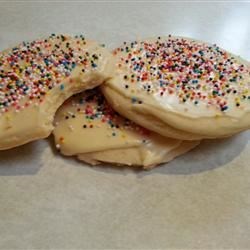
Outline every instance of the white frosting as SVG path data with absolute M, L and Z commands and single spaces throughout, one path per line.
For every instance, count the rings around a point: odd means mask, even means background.
M 227 116 L 234 118 L 240 117 L 250 111 L 250 70 L 249 63 L 219 48 L 215 45 L 211 45 L 189 39 L 175 38 L 150 39 L 132 44 L 127 43 L 114 51 L 117 62 L 117 71 L 116 77 L 107 83 L 118 90 L 128 97 L 135 97 L 150 105 L 191 118 Z M 181 65 L 180 60 L 184 61 L 187 60 L 190 66 L 182 67 L 182 71 L 179 70 L 159 69 L 160 66 L 166 66 L 169 60 L 173 60 L 178 57 L 177 64 Z M 175 82 L 178 81 L 185 80 L 188 74 L 192 67 L 191 79 L 186 84 L 187 93 L 184 94 L 182 88 L 184 84 Z M 188 46 L 194 46 L 198 48 L 195 53 L 188 57 L 190 51 L 186 51 Z M 174 56 L 174 49 L 179 49 L 184 48 L 180 56 Z M 200 73 L 194 73 L 194 68 L 196 71 L 203 70 L 204 74 L 200 74 L 200 78 L 196 77 Z M 161 54 L 166 53 L 164 61 L 157 53 Z M 195 67 L 196 60 L 199 60 L 200 67 Z M 152 50 L 155 54 L 147 59 L 147 54 L 152 54 Z M 178 41 L 182 41 L 183 47 L 177 45 Z M 148 76 L 146 80 L 141 79 L 144 74 Z M 160 78 L 157 80 L 157 75 L 160 71 Z M 193 101 L 189 98 L 194 93 Z M 170 48 L 165 48 L 169 42 Z M 150 91 L 146 91 L 148 86 L 150 86 Z M 185 94 L 191 95 L 186 99 Z M 165 45 L 161 49 L 161 43 Z M 221 69 L 215 69 L 215 65 Z M 127 89 L 123 86 L 129 85 Z M 220 80 L 220 73 L 223 78 Z M 196 90 L 197 85 L 201 86 Z M 125 75 L 128 79 L 123 79 Z M 138 82 L 136 77 L 140 77 Z M 228 89 L 231 93 L 226 93 Z M 177 95 L 183 95 L 181 98 Z M 195 83 L 191 83 L 194 79 Z M 162 91 L 164 87 L 166 91 Z M 190 92 L 187 88 L 191 88 Z M 201 98 L 197 95 L 201 94 Z M 236 80 L 231 80 L 235 77 Z M 170 90 L 172 93 L 167 92 Z M 126 53 L 126 47 L 128 48 Z M 163 87 L 161 85 L 162 81 Z

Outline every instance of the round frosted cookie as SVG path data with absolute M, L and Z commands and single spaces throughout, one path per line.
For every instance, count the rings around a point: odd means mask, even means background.
M 136 41 L 129 43 L 124 42 L 122 46 L 113 51 L 116 64 L 115 77 L 109 80 L 101 87 L 104 94 L 111 105 L 118 112 L 139 124 L 164 136 L 186 140 L 193 140 L 205 138 L 216 138 L 228 136 L 250 128 L 250 67 L 248 62 L 225 51 L 217 46 L 186 38 L 168 36 L 149 39 L 142 41 Z
M 115 112 L 105 100 L 103 96 L 97 88 L 74 96 L 65 102 L 59 109 L 55 117 L 55 128 L 53 132 L 55 139 L 56 147 L 65 155 L 76 155 L 81 160 L 89 163 L 93 165 L 103 162 L 134 166 L 141 166 L 145 168 L 151 168 L 161 163 L 170 161 L 175 157 L 188 151 L 198 145 L 199 141 L 183 141 L 174 139 L 170 139 L 149 131 L 139 126 L 127 119 L 122 117 Z
M 52 34 L 49 38 L 30 42 L 24 42 L 15 47 L 6 50 L 0 53 L 0 150 L 11 148 L 37 139 L 47 137 L 51 132 L 53 128 L 53 121 L 54 115 L 59 106 L 69 97 L 76 93 L 92 88 L 100 84 L 110 76 L 112 66 L 110 64 L 111 54 L 105 49 L 93 41 L 86 40 L 83 36 L 72 37 L 63 35 L 57 35 Z

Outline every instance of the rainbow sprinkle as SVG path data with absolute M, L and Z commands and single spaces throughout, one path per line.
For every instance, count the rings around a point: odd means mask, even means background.
M 140 126 L 125 118 L 120 116 L 117 112 L 113 110 L 99 90 L 96 88 L 92 90 L 88 90 L 84 92 L 74 96 L 63 105 L 68 105 L 74 107 L 74 111 L 66 112 L 63 118 L 66 120 L 73 119 L 77 116 L 81 116 L 84 118 L 85 122 L 81 125 L 83 129 L 90 129 L 101 125 L 96 125 L 95 121 L 99 121 L 104 124 L 108 125 L 108 132 L 110 136 L 114 137 L 119 135 L 123 137 L 121 132 L 126 130 L 135 131 L 141 135 L 146 136 L 150 135 L 150 131 Z
M 0 115 L 7 112 L 11 109 L 13 109 L 17 112 L 33 104 L 37 105 L 42 102 L 50 90 L 60 84 L 59 88 L 62 92 L 65 87 L 62 83 L 69 76 L 76 66 L 82 67 L 82 73 L 89 69 L 96 69 L 98 65 L 98 59 L 100 55 L 90 54 L 85 50 L 86 40 L 82 35 L 73 38 L 66 36 L 52 34 L 48 39 L 38 40 L 30 42 L 23 42 L 18 46 L 6 51 L 0 53 Z
M 240 64 L 238 60 L 227 52 L 221 49 L 216 45 L 210 45 L 196 41 L 172 37 L 170 34 L 167 39 L 159 37 L 155 41 L 151 42 L 143 41 L 139 42 L 135 41 L 130 43 L 125 42 L 122 46 L 114 50 L 113 54 L 119 57 L 117 67 L 122 69 L 124 67 L 128 73 L 123 75 L 124 87 L 128 92 L 132 88 L 138 88 L 142 91 L 165 98 L 176 95 L 180 103 L 190 102 L 197 108 L 201 102 L 208 107 L 212 106 L 221 112 L 226 112 L 233 106 L 237 108 L 241 108 L 243 104 L 245 105 L 249 104 L 250 96 L 250 69 L 246 65 Z M 234 100 L 233 105 L 228 99 L 232 97 Z M 136 103 L 134 95 L 130 102 Z

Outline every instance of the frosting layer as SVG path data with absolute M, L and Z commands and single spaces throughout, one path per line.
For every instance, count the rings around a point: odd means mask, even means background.
M 95 89 L 77 95 L 71 98 L 61 106 L 56 115 L 54 134 L 56 146 L 64 155 L 78 155 L 78 158 L 92 164 L 96 164 L 100 162 L 107 162 L 119 164 L 143 166 L 150 167 L 160 163 L 169 161 L 178 155 L 186 152 L 198 144 L 196 141 L 189 144 L 185 144 L 180 140 L 171 139 L 163 137 L 140 126 L 121 116 L 110 107 L 99 90 Z
M 87 40 L 82 36 L 72 37 L 64 35 L 58 35 L 52 34 L 50 37 L 30 42 L 24 42 L 15 47 L 4 51 L 0 53 L 0 150 L 9 148 L 23 144 L 30 141 L 48 136 L 53 128 L 52 123 L 55 112 L 60 105 L 69 97 L 75 93 L 97 86 L 110 77 L 112 70 L 111 56 L 109 52 L 97 43 L 93 41 Z
M 250 72 L 249 63 L 240 58 L 233 55 L 220 48 L 216 45 L 211 45 L 190 39 L 169 36 L 161 38 L 153 39 L 142 41 L 127 43 L 113 51 L 113 53 L 117 59 L 117 72 L 120 77 L 119 82 L 120 87 L 129 92 L 133 92 L 140 97 L 146 99 L 146 96 L 150 96 L 152 101 L 166 109 L 179 113 L 186 113 L 185 116 L 194 117 L 221 115 L 240 116 L 250 109 Z

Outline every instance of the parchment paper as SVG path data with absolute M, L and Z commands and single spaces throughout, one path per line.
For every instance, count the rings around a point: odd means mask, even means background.
M 53 138 L 28 144 L 12 150 L 0 152 L 0 249 L 175 249 L 250 249 L 250 156 L 249 131 L 230 138 L 222 140 L 204 141 L 198 148 L 168 164 L 147 172 L 134 170 L 127 168 L 113 168 L 109 166 L 89 167 L 72 158 L 61 157 L 54 149 Z M 0 2 L 0 50 L 22 41 L 44 36 L 53 32 L 58 33 L 82 34 L 113 47 L 125 40 L 171 33 L 177 35 L 189 36 L 215 43 L 250 60 L 250 5 L 241 3 L 166 3 L 160 2 L 152 3 L 70 2 L 32 2 Z

